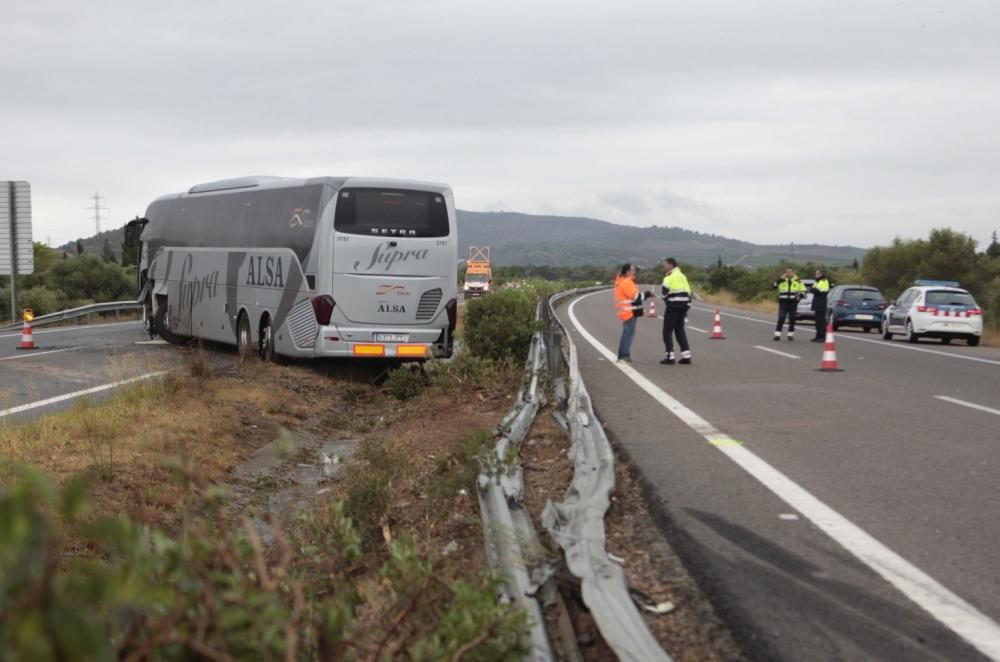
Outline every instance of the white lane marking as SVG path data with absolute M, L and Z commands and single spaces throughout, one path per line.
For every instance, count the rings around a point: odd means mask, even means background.
M 649 395 L 790 506 L 940 622 L 958 634 L 990 659 L 1000 662 L 1000 625 L 814 496 L 747 448 L 720 431 L 696 413 L 669 395 L 628 364 L 614 364 Z M 570 303 L 568 313 L 578 333 L 594 347 L 598 353 L 613 360 L 614 354 L 584 328 L 575 315 L 575 304 L 591 295 L 585 295 Z
M 896 343 L 897 342 L 882 340 L 875 340 L 847 335 L 842 334 L 838 334 L 836 338 L 854 341 L 871 343 L 883 347 L 914 351 L 938 355 L 953 358 L 995 365 L 1000 365 L 1000 361 L 946 352 Z M 726 313 L 726 316 L 762 324 L 773 325 L 773 322 L 736 314 L 732 313 Z M 692 309 L 714 314 L 714 310 L 693 306 Z
M 29 358 L 51 354 L 56 353 L 79 350 L 83 347 L 70 347 L 72 348 L 67 348 L 52 350 L 27 352 L 18 355 L 0 358 L 0 361 L 5 361 Z
M 799 515 L 792 513 L 783 513 L 779 515 L 779 519 L 787 521 L 794 521 L 799 520 Z
M 86 395 L 97 393 L 139 381 L 153 378 L 166 374 L 166 371 L 158 371 L 131 378 L 49 398 L 42 400 L 17 406 L 4 410 L 0 410 L 0 418 L 73 399 Z
M 122 326 L 131 325 L 141 325 L 141 321 L 137 320 L 135 321 L 117 322 L 113 323 L 86 325 L 80 325 L 68 327 L 63 327 L 51 329 L 40 329 L 32 331 L 33 335 L 56 333 L 87 330 L 95 331 Z M 5 338 L 20 337 L 22 332 L 18 331 L 14 333 L 4 334 L 0 335 L 0 338 Z
M 685 329 L 690 329 L 700 333 L 708 333 L 708 331 L 707 330 L 696 327 L 689 325 L 685 325 Z
M 1000 410 L 969 402 L 946 396 L 938 395 L 933 397 L 940 400 L 967 407 L 1000 416 Z
M 800 356 L 784 352 L 759 345 L 754 345 L 753 347 L 758 349 L 764 351 L 779 355 L 785 357 L 793 359 L 800 359 Z

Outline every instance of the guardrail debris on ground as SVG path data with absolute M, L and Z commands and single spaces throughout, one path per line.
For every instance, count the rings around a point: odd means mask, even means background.
M 630 596 L 622 568 L 608 558 L 603 523 L 614 487 L 614 454 L 593 409 L 579 370 L 575 346 L 556 316 L 553 306 L 564 298 L 605 288 L 589 288 L 559 293 L 539 303 L 536 313 L 544 328 L 533 335 L 524 381 L 511 409 L 497 427 L 498 440 L 479 477 L 479 503 L 485 531 L 487 555 L 492 566 L 503 576 L 505 598 L 525 609 L 530 618 L 531 660 L 552 660 L 553 652 L 538 596 L 557 605 L 560 641 L 572 648 L 563 652 L 569 659 L 581 659 L 564 606 L 551 580 L 557 568 L 539 543 L 528 512 L 522 507 L 523 483 L 518 450 L 546 397 L 539 386 L 542 373 L 548 373 L 557 405 L 565 411 L 554 412 L 554 417 L 571 441 L 570 459 L 574 462 L 574 476 L 563 503 L 547 503 L 542 515 L 542 524 L 563 552 L 568 570 L 580 580 L 583 599 L 605 641 L 621 660 L 671 661 L 650 632 Z M 564 363 L 568 368 L 569 388 L 563 376 Z

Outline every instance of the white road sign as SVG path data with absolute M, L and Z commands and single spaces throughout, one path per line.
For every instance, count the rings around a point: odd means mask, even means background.
M 24 181 L 0 181 L 0 275 L 11 275 L 12 267 L 16 267 L 16 273 L 20 275 L 32 274 L 34 269 L 33 257 L 30 184 Z

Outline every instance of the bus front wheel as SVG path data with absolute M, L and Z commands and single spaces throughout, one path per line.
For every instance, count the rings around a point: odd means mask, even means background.
M 158 306 L 153 316 L 152 323 L 152 327 L 157 335 L 164 340 L 172 344 L 186 344 L 190 339 L 189 337 L 175 334 L 169 330 L 169 321 L 167 317 L 168 305 L 164 302 Z

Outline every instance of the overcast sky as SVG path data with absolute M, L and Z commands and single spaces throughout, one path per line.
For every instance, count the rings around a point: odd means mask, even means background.
M 454 188 L 459 208 L 583 215 L 634 225 L 676 225 L 757 242 L 835 243 L 868 246 L 950 225 L 984 243 L 1000 224 L 1000 4 L 994 0 L 702 2 L 401 0 L 360 2 L 108 0 L 94 1 L 3 0 L 0 10 L 0 178 L 32 182 L 36 239 L 56 245 L 94 232 L 88 197 L 99 190 L 115 225 L 142 213 L 152 198 L 206 181 L 249 174 L 390 176 L 445 181 Z

